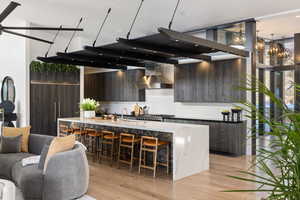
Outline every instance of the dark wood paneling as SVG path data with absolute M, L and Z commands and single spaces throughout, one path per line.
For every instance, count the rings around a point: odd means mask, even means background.
M 93 98 L 99 101 L 145 101 L 145 89 L 139 88 L 139 84 L 143 79 L 145 72 L 144 70 L 138 70 L 129 70 L 125 72 L 118 71 L 116 72 L 110 72 L 93 74 L 89 74 L 85 75 L 85 90 L 84 88 L 86 98 Z
M 80 87 L 79 82 L 79 73 L 41 73 L 31 72 L 30 97 L 30 116 L 31 132 L 36 134 L 51 135 L 57 135 L 57 118 L 62 117 L 72 117 L 79 116 Z
M 219 102 L 228 103 L 241 101 L 246 99 L 246 92 L 237 88 L 244 85 L 246 77 L 246 59 L 234 59 L 230 60 L 216 61 L 211 63 L 205 62 L 188 64 L 178 65 L 175 66 L 175 70 L 174 97 L 176 102 Z
M 209 147 L 210 151 L 215 152 L 225 153 L 236 156 L 241 156 L 246 154 L 247 131 L 246 125 L 246 121 L 239 123 L 212 122 L 197 120 L 190 121 L 192 120 L 176 119 L 166 119 L 165 122 L 186 123 L 190 124 L 209 125 Z

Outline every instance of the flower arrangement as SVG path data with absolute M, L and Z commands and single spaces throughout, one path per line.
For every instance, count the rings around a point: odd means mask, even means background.
M 80 104 L 80 109 L 83 111 L 95 111 L 97 108 L 98 107 L 100 106 L 99 102 L 96 101 L 96 100 L 88 98 L 84 99 Z

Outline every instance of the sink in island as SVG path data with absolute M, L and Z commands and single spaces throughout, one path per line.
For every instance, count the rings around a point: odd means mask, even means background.
M 162 140 L 168 140 L 171 144 L 171 153 L 170 157 L 172 165 L 171 167 L 172 171 L 172 180 L 175 181 L 201 172 L 209 169 L 209 126 L 203 125 L 197 125 L 174 123 L 149 121 L 127 120 L 119 120 L 115 121 L 107 120 L 103 120 L 99 118 L 88 119 L 82 118 L 60 118 L 58 121 L 58 128 L 60 124 L 75 124 L 84 127 L 92 127 L 101 130 L 106 129 L 113 130 L 119 133 L 125 132 L 134 133 L 139 136 L 148 135 L 152 135 L 156 136 Z

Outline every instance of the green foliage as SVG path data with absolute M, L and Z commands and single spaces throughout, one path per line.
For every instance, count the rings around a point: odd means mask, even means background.
M 92 99 L 86 98 L 88 99 L 84 99 L 80 104 L 80 109 L 84 111 L 94 111 L 101 105 L 98 102 Z
M 33 72 L 79 72 L 80 70 L 80 69 L 73 65 L 59 64 L 44 63 L 37 61 L 32 61 L 30 65 L 30 71 Z
M 251 82 L 247 81 L 245 90 L 250 92 L 254 91 L 268 96 L 275 105 L 282 110 L 282 114 L 281 119 L 286 119 L 290 122 L 288 123 L 279 122 L 261 115 L 259 111 L 255 106 L 248 102 L 244 102 L 245 108 L 249 118 L 258 120 L 270 126 L 270 132 L 266 132 L 266 134 L 273 136 L 270 146 L 259 150 L 255 160 L 253 162 L 253 166 L 247 171 L 241 171 L 241 176 L 229 176 L 229 177 L 243 181 L 255 183 L 258 187 L 256 189 L 244 190 L 231 190 L 225 192 L 267 192 L 268 200 L 300 200 L 300 113 L 297 113 L 291 110 L 262 83 L 256 80 L 255 79 L 257 86 L 255 89 L 251 89 Z M 295 85 L 295 89 L 299 91 L 300 87 L 299 85 Z

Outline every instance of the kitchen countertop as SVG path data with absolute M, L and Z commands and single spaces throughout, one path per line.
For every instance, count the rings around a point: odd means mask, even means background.
M 105 120 L 98 118 L 91 119 L 79 118 L 64 118 L 59 120 L 72 122 L 83 123 L 107 126 L 117 127 L 128 128 L 144 130 L 155 131 L 173 133 L 177 132 L 179 129 L 192 128 L 198 128 L 199 126 L 200 125 L 186 124 L 178 124 L 170 122 L 160 122 L 154 121 L 134 120 L 125 120 L 119 119 L 116 121 L 109 120 Z
M 165 116 L 161 115 L 164 117 L 162 117 L 163 119 L 178 120 L 195 121 L 211 122 L 224 123 L 235 124 L 242 123 L 246 122 L 246 120 L 238 121 L 240 122 L 232 121 L 224 121 L 220 119 L 203 119 L 193 118 L 177 117 L 176 116 L 172 117 Z M 126 118 L 126 117 L 135 118 L 135 119 L 138 118 L 132 115 L 122 115 Z M 121 114 L 117 114 L 117 116 L 122 116 Z

